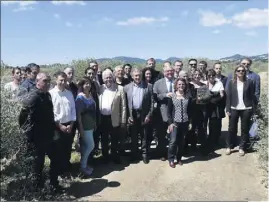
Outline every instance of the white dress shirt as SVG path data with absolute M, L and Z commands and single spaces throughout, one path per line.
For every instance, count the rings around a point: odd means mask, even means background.
M 116 94 L 116 89 L 114 90 L 115 89 L 110 89 L 105 87 L 105 88 L 102 95 L 100 109 L 102 115 L 111 115 L 112 105 L 114 98 Z
M 165 77 L 166 85 L 169 93 L 170 91 L 170 84 L 172 81 L 172 92 L 174 92 L 174 80 L 172 79 L 171 81 L 166 78 Z
M 239 81 L 237 81 L 237 88 L 238 102 L 237 106 L 234 108 L 235 107 L 231 107 L 232 109 L 241 110 L 250 109 L 253 107 L 246 107 L 243 100 L 243 96 L 244 90 L 243 92 L 244 87 L 244 83 Z
M 73 95 L 71 91 L 67 90 L 60 91 L 56 85 L 55 87 L 48 92 L 51 94 L 53 106 L 54 114 L 54 118 L 55 122 L 64 123 L 70 122 L 72 121 L 76 121 L 76 112 L 75 103 Z

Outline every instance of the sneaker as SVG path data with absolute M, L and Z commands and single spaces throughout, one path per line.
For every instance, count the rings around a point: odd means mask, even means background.
M 230 155 L 231 154 L 231 150 L 232 149 L 228 148 L 226 150 L 226 155 Z
M 85 175 L 89 176 L 93 173 L 92 172 L 90 169 L 86 168 L 80 168 L 80 171 Z
M 239 156 L 244 156 L 245 154 L 244 150 L 240 149 L 239 150 Z

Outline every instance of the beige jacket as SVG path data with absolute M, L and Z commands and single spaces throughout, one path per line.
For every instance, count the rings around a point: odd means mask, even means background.
M 121 125 L 119 124 L 126 124 L 127 119 L 126 98 L 124 91 L 122 86 L 119 86 L 115 84 L 113 84 L 112 88 L 116 89 L 117 92 L 116 93 L 114 99 L 112 103 L 111 110 L 111 115 L 112 125 L 113 127 L 117 127 Z M 105 89 L 106 88 L 104 84 L 102 85 L 101 85 L 99 90 L 100 90 L 99 99 L 99 103 L 100 111 L 102 108 L 102 99 L 103 93 Z

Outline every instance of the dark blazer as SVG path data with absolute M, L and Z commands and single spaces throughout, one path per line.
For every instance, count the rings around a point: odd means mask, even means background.
M 164 77 L 163 73 L 154 69 L 152 72 L 152 76 L 151 83 L 153 84 L 157 81 L 163 78 L 164 78 Z
M 244 82 L 243 93 L 243 100 L 246 107 L 252 107 L 255 109 L 257 104 L 257 100 L 255 94 L 255 86 L 253 81 L 249 79 L 248 79 Z M 227 112 L 231 112 L 231 107 L 236 107 L 238 103 L 238 97 L 237 88 L 237 84 L 230 80 L 228 84 L 227 83 L 226 96 L 227 94 L 226 101 L 226 110 Z
M 142 87 L 144 90 L 142 104 L 142 108 L 141 117 L 143 121 L 146 117 L 147 117 L 151 119 L 153 110 L 153 103 L 154 105 L 153 99 L 152 84 L 148 84 L 144 82 L 142 82 Z M 129 117 L 133 118 L 132 113 L 133 107 L 133 103 L 132 101 L 133 97 L 132 92 L 133 94 L 133 87 L 134 83 L 132 82 L 124 87 L 124 92 L 125 92 L 127 96 L 127 100 L 128 104 L 127 103 L 128 109 L 128 117 Z

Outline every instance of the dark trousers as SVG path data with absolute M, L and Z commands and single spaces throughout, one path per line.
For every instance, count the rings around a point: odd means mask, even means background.
M 33 161 L 29 162 L 32 166 L 32 172 L 34 175 L 35 186 L 43 185 L 44 181 L 43 174 L 42 174 L 44 166 L 45 158 L 46 154 L 47 154 L 50 160 L 50 169 L 49 174 L 50 178 L 50 182 L 53 186 L 58 184 L 58 176 L 60 173 L 60 162 L 59 162 L 56 154 L 57 150 L 57 145 L 56 143 L 51 141 L 49 144 L 47 144 L 43 142 L 36 143 L 30 142 L 28 142 L 27 147 L 27 157 L 31 156 L 32 158 L 33 156 Z
M 68 146 L 68 151 L 67 155 L 68 163 L 70 161 L 71 157 L 72 149 L 72 145 L 74 141 L 75 133 L 76 135 L 77 126 L 77 122 L 75 122 L 73 126 L 72 131 L 70 135 L 71 135 L 70 140 Z
M 249 142 L 249 132 L 251 120 L 252 113 L 252 109 L 242 110 L 236 110 L 232 109 L 231 111 L 231 115 L 229 121 L 229 127 L 228 131 L 229 131 L 226 141 L 226 144 L 227 148 L 233 148 L 237 145 L 236 138 L 237 138 L 238 126 L 239 116 L 241 120 L 241 139 L 239 145 L 239 149 L 241 149 L 245 150 L 246 148 L 246 143 Z
M 197 142 L 198 141 L 201 145 L 202 148 L 204 148 L 206 144 L 207 137 L 205 126 L 205 119 L 203 115 L 192 116 L 192 126 L 191 133 L 188 135 L 192 136 L 188 138 L 191 139 L 188 141 L 192 146 L 196 146 Z M 196 136 L 197 133 L 197 138 Z
M 172 133 L 170 134 L 170 138 L 168 152 L 168 160 L 173 162 L 175 158 L 176 157 L 178 161 L 181 160 L 181 159 L 183 155 L 185 142 L 185 137 L 188 132 L 188 127 L 189 123 L 187 122 L 183 122 L 185 123 L 176 123 L 176 126 L 178 127 L 174 127 L 174 129 Z
M 214 147 L 218 142 L 219 138 L 221 135 L 221 123 L 222 119 L 220 118 L 210 118 L 208 119 L 209 125 L 209 134 L 207 140 L 207 146 L 208 152 L 212 152 L 214 151 Z
M 169 123 L 160 121 L 157 126 L 155 126 L 157 129 L 157 134 L 158 144 L 156 149 L 157 151 L 157 155 L 161 157 L 166 157 L 167 151 L 166 147 L 167 145 L 167 141 L 166 136 L 167 132 L 168 124 Z
M 100 126 L 96 127 L 98 128 L 93 132 L 94 143 L 95 143 L 94 151 L 97 151 L 99 148 L 100 138 L 101 140 L 100 135 Z M 94 154 L 94 152 L 91 153 Z
M 119 127 L 114 127 L 112 126 L 111 117 L 110 115 L 101 115 L 101 123 L 100 127 L 101 139 L 102 150 L 102 154 L 104 158 L 107 158 L 109 154 L 109 137 L 110 135 L 111 145 L 111 154 L 113 158 L 114 158 L 118 157 L 119 153 L 119 135 L 118 130 L 119 132 Z
M 133 125 L 130 126 L 131 138 L 131 150 L 132 156 L 137 157 L 139 152 L 138 149 L 139 149 L 138 140 L 138 136 L 140 133 L 141 139 L 141 147 L 142 155 L 147 155 L 149 150 L 150 144 L 148 134 L 148 124 L 143 124 L 144 120 L 142 120 L 141 114 L 141 110 L 134 110 L 132 111 L 133 117 Z

